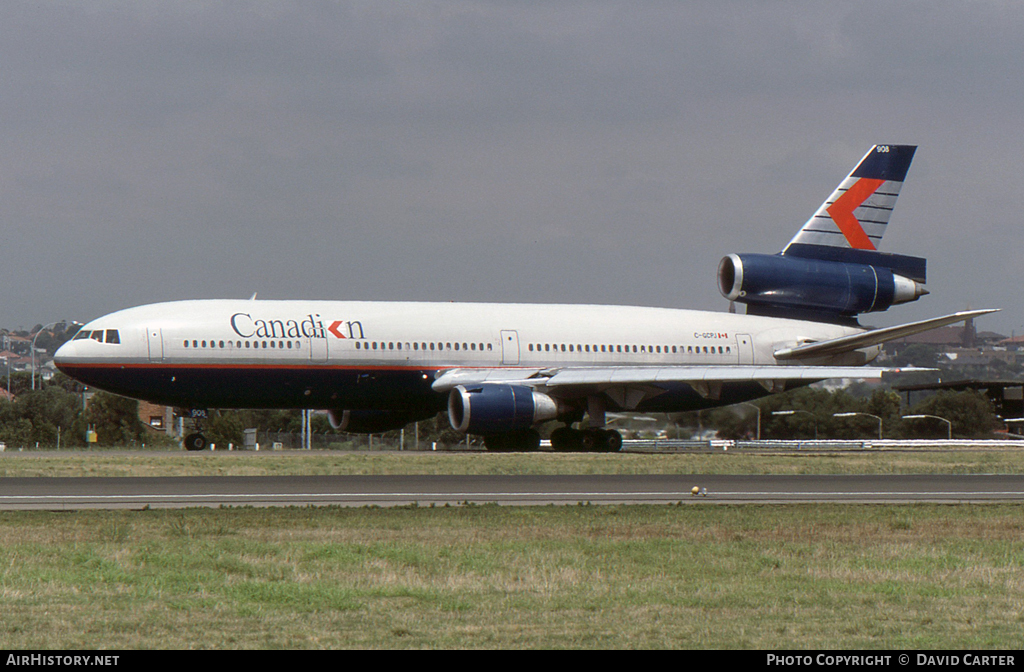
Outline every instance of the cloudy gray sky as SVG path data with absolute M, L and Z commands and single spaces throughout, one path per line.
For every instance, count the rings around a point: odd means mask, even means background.
M 874 142 L 920 145 L 882 249 L 929 258 L 929 297 L 865 321 L 887 325 L 971 307 L 1001 307 L 1005 312 L 979 322 L 981 329 L 1024 332 L 1021 172 L 1024 167 L 1024 8 L 1015 1 L 952 2 L 570 1 L 337 2 L 330 0 L 143 3 L 13 0 L 0 4 L 0 283 L 0 326 L 15 327 L 67 318 L 84 321 L 129 305 L 182 298 L 307 298 L 619 303 L 725 310 L 713 275 L 727 252 L 777 252 Z

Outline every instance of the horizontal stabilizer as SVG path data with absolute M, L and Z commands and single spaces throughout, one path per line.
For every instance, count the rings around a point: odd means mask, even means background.
M 917 322 L 878 329 L 839 338 L 783 349 L 775 352 L 774 357 L 781 360 L 828 356 L 834 355 L 876 345 L 949 325 L 983 315 L 998 311 L 998 309 L 981 309 L 983 310 L 964 311 L 953 314 Z
M 894 273 L 921 283 L 927 282 L 927 262 L 924 258 L 888 253 L 850 248 L 794 243 L 787 247 L 785 256 L 789 256 L 852 264 L 858 264 L 889 269 Z

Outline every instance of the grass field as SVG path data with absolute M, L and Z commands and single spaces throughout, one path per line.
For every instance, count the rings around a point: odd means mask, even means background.
M 586 454 L 564 454 L 544 453 L 510 454 L 447 452 L 388 452 L 286 451 L 189 453 L 179 450 L 121 451 L 34 451 L 0 453 L 0 477 L 49 476 L 178 476 L 224 475 L 239 476 L 273 475 L 396 474 L 854 474 L 902 473 L 971 474 L 983 473 L 1024 474 L 1024 446 L 1021 451 L 954 450 L 946 451 L 901 451 L 765 454 L 746 453 Z
M 684 506 L 394 508 L 390 509 L 254 509 L 0 514 L 0 646 L 7 648 L 585 647 L 590 648 L 1019 648 L 1024 645 L 1024 510 L 1017 506 Z
M 633 648 L 882 649 L 1022 648 L 1024 638 L 1024 507 L 1016 505 L 871 505 L 701 506 L 587 506 L 349 509 L 319 508 L 41 512 L 0 512 L 0 648 L 175 648 Z M 868 453 L 818 456 L 710 455 L 560 455 L 261 453 L 202 454 L 98 452 L 83 453 L 6 453 L 0 457 L 0 476 L 38 476 L 350 473 L 1021 473 L 1021 457 L 1014 452 Z

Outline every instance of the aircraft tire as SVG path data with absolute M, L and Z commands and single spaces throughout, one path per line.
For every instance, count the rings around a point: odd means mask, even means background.
M 507 435 L 503 434 L 495 434 L 493 435 L 488 435 L 484 437 L 484 443 L 485 447 L 488 452 L 505 452 L 509 450 L 508 447 Z
M 579 430 L 575 430 L 567 426 L 555 429 L 552 433 L 550 438 L 552 449 L 557 452 L 577 452 L 582 450 L 582 434 Z
M 539 432 L 534 429 L 523 430 L 519 435 L 517 441 L 519 448 L 517 449 L 527 452 L 535 452 L 539 450 L 541 438 Z
M 184 442 L 184 446 L 187 451 L 201 451 L 205 449 L 207 445 L 207 441 L 204 435 L 199 433 L 194 433 L 186 436 Z
M 622 439 L 621 434 L 614 430 L 596 429 L 589 429 L 581 431 L 582 437 L 582 449 L 587 452 L 617 452 L 621 449 L 622 443 Z
M 492 452 L 531 452 L 539 450 L 540 440 L 540 434 L 535 429 L 529 429 L 500 434 L 484 436 L 485 447 Z

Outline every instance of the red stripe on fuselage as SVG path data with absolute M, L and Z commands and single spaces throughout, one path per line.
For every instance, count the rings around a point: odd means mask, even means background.
M 356 371 L 360 370 L 377 371 L 443 371 L 455 369 L 487 369 L 496 368 L 492 366 L 483 366 L 479 367 L 448 365 L 444 366 L 346 365 L 318 364 L 229 364 L 207 363 L 170 363 L 164 362 L 132 363 L 94 362 L 77 364 L 61 364 L 56 368 L 63 370 L 118 369 L 159 369 L 244 370 L 295 370 L 308 371 L 341 370 Z M 520 368 L 534 370 L 536 367 L 501 366 L 497 368 L 514 369 Z

